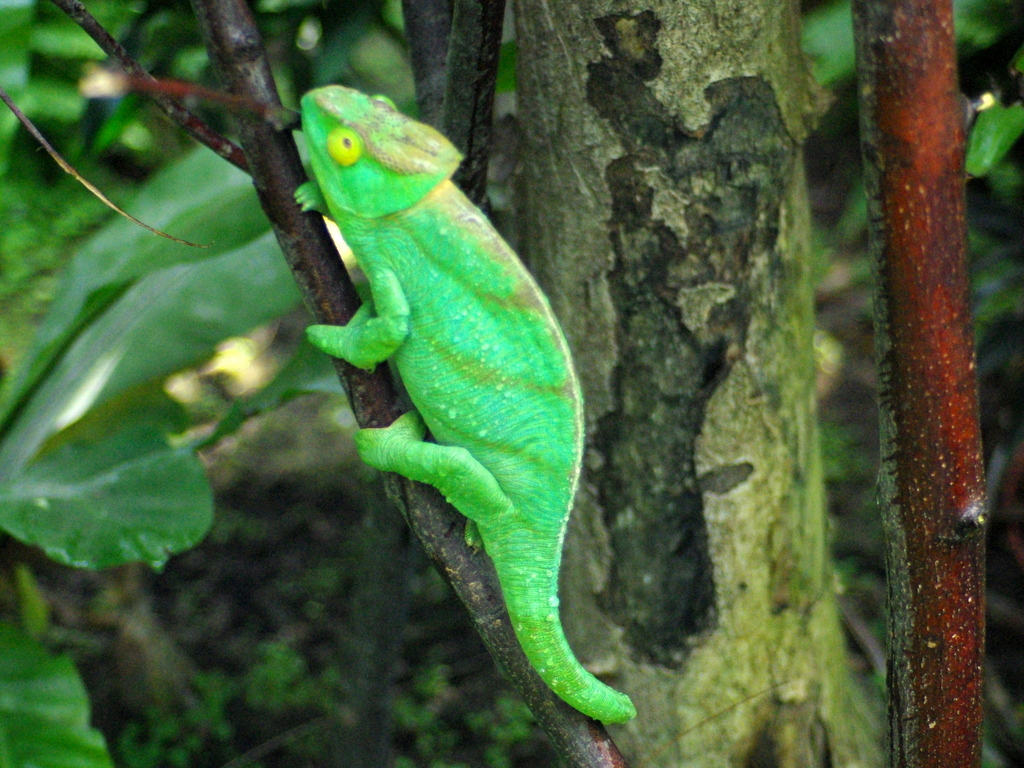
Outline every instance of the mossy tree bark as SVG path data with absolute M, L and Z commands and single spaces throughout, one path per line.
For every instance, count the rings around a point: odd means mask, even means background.
M 813 317 L 808 215 L 800 145 L 817 104 L 800 50 L 797 3 L 753 2 L 582 0 L 571 3 L 516 0 L 522 172 L 519 187 L 520 251 L 535 270 L 565 328 L 583 378 L 589 441 L 584 480 L 571 524 L 562 579 L 563 614 L 573 646 L 590 668 L 634 697 L 640 716 L 613 734 L 637 765 L 776 766 L 881 765 L 877 742 L 863 715 L 848 668 L 828 558 L 814 396 Z

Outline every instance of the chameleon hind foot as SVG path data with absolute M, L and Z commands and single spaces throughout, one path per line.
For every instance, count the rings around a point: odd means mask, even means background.
M 473 551 L 478 551 L 484 548 L 484 542 L 478 527 L 474 521 L 467 518 L 464 530 L 464 541 Z
M 490 521 L 513 511 L 513 506 L 492 474 L 465 449 L 457 446 L 444 446 L 423 441 L 426 428 L 420 415 L 414 411 L 401 415 L 390 427 L 359 430 L 354 437 L 362 461 L 383 471 L 395 472 L 408 478 L 434 486 L 464 515 L 473 522 Z

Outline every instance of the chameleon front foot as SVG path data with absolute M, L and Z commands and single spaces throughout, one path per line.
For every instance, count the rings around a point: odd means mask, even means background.
M 328 206 L 320 187 L 315 181 L 310 180 L 302 184 L 297 188 L 294 196 L 296 201 L 304 212 L 315 211 L 325 215 L 328 213 Z

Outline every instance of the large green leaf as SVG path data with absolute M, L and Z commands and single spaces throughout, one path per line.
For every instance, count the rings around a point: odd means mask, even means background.
M 26 364 L 4 381 L 3 396 L 0 400 L 0 436 L 10 425 L 11 419 L 58 358 L 90 322 L 109 307 L 134 282 L 147 275 L 175 265 L 206 261 L 246 245 L 269 230 L 248 177 L 209 151 L 199 150 L 155 177 L 126 209 L 151 225 L 198 243 L 211 244 L 209 248 L 191 248 L 155 235 L 119 217 L 86 242 L 74 256 L 62 278 L 51 307 L 25 357 Z
M 89 725 L 89 705 L 85 690 L 70 659 L 65 656 L 51 656 L 35 641 L 16 627 L 0 623 L 0 768 L 23 768 L 30 765 L 40 768 L 113 768 L 102 735 Z
M 167 436 L 187 426 L 181 407 L 167 398 L 158 381 L 108 401 L 54 437 L 43 450 L 41 456 L 9 483 L 0 484 L 0 525 L 17 538 L 43 548 L 51 558 L 69 565 L 98 568 L 143 560 L 158 568 L 171 554 L 194 546 L 208 529 L 212 519 L 213 499 L 201 465 L 189 446 L 169 447 Z
M 32 351 L 40 358 L 27 363 L 35 372 L 20 380 L 21 393 L 10 408 L 0 447 L 0 527 L 67 563 L 98 568 L 139 559 L 158 565 L 170 554 L 194 545 L 209 527 L 211 508 L 210 491 L 191 447 L 169 447 L 169 436 L 184 429 L 185 423 L 170 417 L 161 385 L 168 374 L 206 359 L 221 340 L 247 331 L 286 312 L 299 301 L 295 284 L 252 194 L 250 182 L 231 171 L 223 161 L 203 152 L 157 180 L 139 199 L 147 204 L 138 212 L 161 227 L 178 221 L 181 233 L 216 243 L 212 249 L 188 249 L 116 223 L 96 236 L 76 255 Z M 199 187 L 193 194 L 180 169 Z M 156 392 L 159 396 L 139 399 L 138 392 Z
M 86 329 L 36 390 L 0 448 L 0 525 L 18 538 L 39 546 L 59 561 L 99 568 L 139 558 L 158 565 L 171 553 L 193 546 L 209 526 L 211 503 L 205 477 L 190 448 L 168 449 L 165 437 L 183 426 L 168 419 L 147 422 L 146 407 L 125 407 L 124 395 L 144 385 L 158 386 L 165 375 L 208 356 L 217 342 L 282 314 L 298 302 L 297 290 L 270 234 L 236 251 L 199 264 L 176 266 L 148 276 L 129 289 L 111 309 Z M 82 428 L 80 418 L 87 424 L 101 420 L 105 427 L 81 441 L 73 434 Z
M 128 289 L 109 310 L 89 326 L 78 337 L 28 399 L 0 444 L 0 483 L 15 476 L 25 467 L 45 440 L 83 415 L 87 410 L 139 384 L 168 375 L 208 356 L 219 341 L 246 331 L 287 311 L 298 302 L 298 293 L 272 235 L 268 234 L 237 250 L 198 264 L 174 266 L 147 276 Z

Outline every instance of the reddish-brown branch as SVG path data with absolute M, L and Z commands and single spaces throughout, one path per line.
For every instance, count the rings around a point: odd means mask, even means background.
M 881 386 L 882 462 L 879 484 L 886 533 L 890 631 L 888 671 L 890 765 L 965 768 L 980 765 L 981 692 L 984 622 L 984 493 L 967 267 L 963 161 L 964 131 L 957 80 L 951 4 L 948 0 L 854 0 L 861 106 L 861 131 L 871 223 L 872 247 L 877 266 L 876 331 Z

